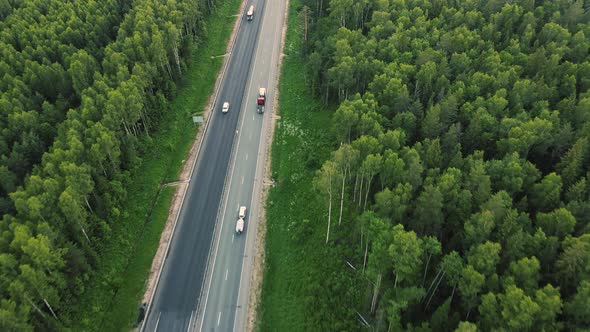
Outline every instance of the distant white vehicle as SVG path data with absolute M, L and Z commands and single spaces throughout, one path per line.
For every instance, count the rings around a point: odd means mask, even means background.
M 246 208 L 245 206 L 241 206 L 239 210 L 239 217 L 236 223 L 236 233 L 240 234 L 241 233 L 243 232 L 244 228 L 246 212 Z
M 247 20 L 250 21 L 253 19 L 254 11 L 254 7 L 255 6 L 251 5 L 248 10 L 247 13 Z
M 227 113 L 229 110 L 229 102 L 224 102 L 222 108 L 222 113 Z

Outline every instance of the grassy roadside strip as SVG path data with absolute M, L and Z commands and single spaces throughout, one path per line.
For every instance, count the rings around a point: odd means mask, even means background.
M 323 223 L 316 222 L 326 214 L 323 203 L 318 201 L 312 183 L 315 171 L 330 154 L 332 141 L 329 132 L 331 112 L 324 111 L 326 107 L 313 98 L 306 83 L 303 60 L 300 56 L 302 29 L 297 11 L 300 6 L 300 0 L 291 0 L 285 48 L 285 54 L 279 86 L 280 91 L 279 106 L 281 119 L 278 120 L 271 152 L 272 176 L 277 182 L 277 186 L 271 189 L 266 204 L 267 228 L 265 248 L 265 266 L 261 297 L 255 330 L 260 331 L 299 331 L 310 330 L 305 324 L 309 301 L 309 289 L 306 284 L 317 275 L 315 264 L 325 256 L 325 252 L 321 249 L 325 235 Z
M 136 318 L 145 281 L 149 274 L 152 259 L 156 251 L 167 216 L 169 207 L 175 188 L 164 188 L 159 192 L 161 183 L 173 181 L 177 178 L 184 160 L 196 135 L 197 127 L 193 125 L 190 116 L 202 112 L 215 84 L 217 74 L 223 62 L 223 57 L 213 57 L 224 53 L 233 27 L 234 16 L 242 0 L 227 0 L 218 4 L 217 11 L 205 19 L 207 30 L 203 40 L 196 46 L 183 80 L 179 86 L 177 98 L 170 102 L 168 111 L 164 113 L 157 131 L 145 142 L 143 160 L 140 166 L 132 172 L 131 179 L 127 185 L 127 199 L 121 210 L 122 214 L 112 228 L 111 236 L 105 244 L 94 275 L 86 284 L 91 285 L 79 299 L 77 308 L 72 308 L 68 318 L 71 331 L 116 331 L 129 330 Z
M 113 306 L 108 315 L 108 319 L 103 320 L 101 329 L 106 331 L 129 330 L 138 313 L 138 302 L 143 291 L 145 278 L 147 278 L 154 254 L 157 250 L 162 230 L 164 227 L 168 216 L 170 203 L 176 189 L 175 187 L 163 187 L 159 194 L 154 206 L 152 213 L 141 237 L 142 242 L 146 244 L 141 246 L 142 250 L 136 251 L 127 268 L 128 273 L 115 297 Z M 143 271 L 148 273 L 138 273 Z

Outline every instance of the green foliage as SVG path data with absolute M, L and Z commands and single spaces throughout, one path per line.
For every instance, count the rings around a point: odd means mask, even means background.
M 470 322 L 460 322 L 458 326 L 455 330 L 455 332 L 476 332 L 477 330 L 477 326 L 474 324 Z
M 461 294 L 462 294 L 463 300 L 468 309 L 471 309 L 476 306 L 478 299 L 478 294 L 481 290 L 484 285 L 485 277 L 477 271 L 470 265 L 467 265 L 463 270 L 461 279 L 458 284 L 458 288 Z
M 541 309 L 538 304 L 534 302 L 532 298 L 524 294 L 522 290 L 513 286 L 508 286 L 504 294 L 499 294 L 500 305 L 499 309 L 503 322 L 500 324 L 512 331 L 527 330 L 531 329 L 535 318 L 539 313 Z
M 487 241 L 484 243 L 473 247 L 468 253 L 467 259 L 468 263 L 474 267 L 474 269 L 486 276 L 489 276 L 496 271 L 496 265 L 499 261 L 499 255 L 501 247 L 499 244 Z
M 256 330 L 265 331 L 285 331 L 326 330 L 355 330 L 358 326 L 354 313 L 349 305 L 356 301 L 359 280 L 350 274 L 350 269 L 336 251 L 326 248 L 325 241 L 327 214 L 326 200 L 319 200 L 317 195 L 324 194 L 313 189 L 312 180 L 316 173 L 306 167 L 304 157 L 311 151 L 317 152 L 321 166 L 324 160 L 329 157 L 332 138 L 326 130 L 330 125 L 331 113 L 323 111 L 324 107 L 313 99 L 301 70 L 304 62 L 294 54 L 284 58 L 280 84 L 280 110 L 281 118 L 277 125 L 272 150 L 272 174 L 278 185 L 271 190 L 267 202 L 267 222 L 265 272 Z M 301 39 L 302 29 L 296 29 L 298 1 L 290 1 L 289 26 L 285 45 L 298 44 Z M 335 197 L 339 197 L 341 183 L 337 180 L 334 186 Z M 363 266 L 357 260 L 354 264 L 358 270 Z M 323 298 L 327 300 L 318 305 L 317 298 Z M 330 294 L 341 294 L 337 298 Z
M 509 268 L 510 273 L 514 278 L 515 284 L 522 289 L 528 292 L 532 292 L 533 290 L 537 289 L 538 285 L 540 266 L 538 259 L 535 257 L 529 258 L 525 257 L 519 260 L 511 262 Z
M 549 213 L 539 213 L 537 216 L 537 223 L 543 230 L 547 235 L 551 235 L 563 238 L 573 232 L 576 222 L 575 218 L 566 208 L 561 208 L 556 210 Z
M 582 281 L 582 283 L 578 286 L 576 294 L 569 303 L 566 304 L 566 314 L 570 317 L 570 321 L 568 323 L 569 326 L 590 326 L 590 281 Z
M 350 144 L 357 153 L 352 163 L 342 163 L 341 152 L 333 155 L 326 164 L 348 165 L 335 194 L 345 208 L 340 227 L 332 228 L 330 248 L 363 268 L 351 273 L 367 279 L 368 285 L 359 286 L 365 293 L 362 299 L 341 298 L 369 319 L 374 331 L 431 329 L 435 330 L 532 331 L 587 328 L 583 310 L 574 310 L 573 303 L 584 301 L 576 293 L 586 291 L 581 285 L 588 280 L 588 232 L 590 228 L 590 198 L 588 189 L 590 120 L 589 113 L 590 66 L 588 34 L 590 17 L 580 1 L 365 1 L 340 1 L 318 2 L 303 0 L 309 14 L 307 39 L 298 39 L 309 75 L 313 76 L 312 92 L 336 110 L 331 123 L 336 139 L 327 145 Z M 396 294 L 415 287 L 426 289 L 421 301 L 401 301 Z M 325 211 L 307 219 L 325 231 Z M 330 300 L 319 299 L 317 306 L 325 307 Z M 406 268 L 412 259 L 417 267 Z
M 405 232 L 403 226 L 398 224 L 393 229 L 393 237 L 389 252 L 393 265 L 393 270 L 396 276 L 395 283 L 397 286 L 397 283 L 410 282 L 417 279 L 421 265 L 421 260 L 423 253 L 422 242 L 413 231 Z
M 41 161 L 41 157 L 52 145 L 58 133 L 56 129 L 65 118 L 69 109 L 79 107 L 83 91 L 92 85 L 95 72 L 100 73 L 98 63 L 103 60 L 105 49 L 114 40 L 117 30 L 129 8 L 130 1 L 104 1 L 80 3 L 71 2 L 26 0 L 5 2 L 0 7 L 8 6 L 0 23 L 2 56 L 0 60 L 3 76 L 0 85 L 1 96 L 0 101 L 0 167 L 11 182 L 3 184 L 0 190 L 0 213 L 15 212 L 6 196 L 24 183 L 26 178 Z
M 177 125 L 204 103 L 213 83 L 221 60 L 212 60 L 199 47 L 225 48 L 226 37 L 217 36 L 216 29 L 209 31 L 213 39 L 220 37 L 214 44 L 201 44 L 204 30 L 202 15 L 205 1 L 193 0 L 164 3 L 150 0 L 130 1 L 75 2 L 26 0 L 11 2 L 14 6 L 1 23 L 2 45 L 0 67 L 5 75 L 0 85 L 3 93 L 0 102 L 2 134 L 0 138 L 0 190 L 4 195 L 0 204 L 4 217 L 0 224 L 3 279 L 0 289 L 0 330 L 60 330 L 71 328 L 78 330 L 100 329 L 115 299 L 112 294 L 126 296 L 112 324 L 115 331 L 135 319 L 138 298 L 159 232 L 153 228 L 152 238 L 145 245 L 153 249 L 139 259 L 137 270 L 124 278 L 124 271 L 130 264 L 130 258 L 144 229 L 145 218 L 162 180 L 174 177 L 194 134 L 194 128 Z M 196 86 L 203 91 L 197 95 L 185 92 L 184 100 L 190 95 L 191 105 L 177 104 L 170 109 L 167 99 L 177 95 L 175 85 L 185 74 L 191 58 L 199 63 L 201 79 Z M 224 20 L 219 17 L 217 24 L 227 37 L 229 32 Z M 172 141 L 179 147 L 173 151 L 162 149 Z M 124 280 L 135 283 L 123 285 L 123 291 L 117 293 Z M 188 80 L 195 80 L 194 74 L 189 73 Z M 9 194 L 12 204 L 5 204 Z

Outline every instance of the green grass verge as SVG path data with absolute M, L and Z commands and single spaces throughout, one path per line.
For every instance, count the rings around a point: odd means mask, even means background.
M 312 185 L 315 170 L 330 156 L 332 139 L 329 132 L 331 112 L 326 111 L 326 106 L 314 99 L 307 84 L 304 71 L 300 70 L 305 66 L 300 54 L 302 34 L 297 9 L 300 4 L 300 0 L 291 0 L 287 35 L 280 87 L 280 112 L 281 118 L 277 124 L 272 151 L 272 174 L 278 185 L 270 191 L 267 203 L 267 229 L 265 249 L 266 253 L 264 278 L 256 328 L 259 331 L 304 331 L 310 329 L 305 324 L 309 298 L 308 283 L 312 274 L 317 276 L 316 263 L 310 263 L 324 257 L 323 246 L 325 234 L 324 223 L 319 221 L 327 213 L 324 204 L 318 201 Z
M 101 330 L 108 331 L 115 331 L 124 329 L 128 330 L 138 314 L 138 297 L 143 294 L 145 280 L 148 274 L 154 255 L 157 250 L 161 234 L 167 219 L 170 206 L 176 187 L 163 187 L 157 199 L 149 222 L 146 226 L 141 239 L 142 243 L 139 250 L 136 251 L 134 257 L 130 260 L 124 280 L 114 300 L 114 305 L 108 314 L 108 318 L 103 320 Z
M 133 173 L 127 188 L 127 199 L 122 208 L 122 213 L 118 220 L 112 223 L 112 231 L 110 236 L 101 247 L 100 257 L 93 277 L 85 283 L 89 286 L 79 298 L 68 301 L 77 305 L 64 314 L 64 324 L 74 331 L 128 331 L 136 319 L 145 283 L 166 219 L 174 188 L 163 188 L 158 197 L 159 184 L 176 180 L 180 171 L 182 163 L 196 135 L 197 127 L 193 125 L 190 116 L 202 112 L 214 86 L 217 74 L 221 67 L 223 58 L 214 56 L 224 53 L 236 18 L 231 15 L 236 13 L 242 0 L 228 0 L 218 4 L 216 12 L 206 18 L 206 34 L 194 51 L 177 96 L 170 104 L 170 111 L 164 114 L 160 122 L 157 132 L 153 133 L 147 147 L 141 164 Z

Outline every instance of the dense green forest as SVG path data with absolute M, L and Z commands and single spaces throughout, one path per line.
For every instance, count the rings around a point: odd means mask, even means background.
M 64 120 L 68 109 L 79 107 L 83 90 L 92 84 L 93 75 L 104 56 L 104 49 L 116 35 L 116 28 L 129 8 L 131 1 L 119 1 L 112 0 L 95 2 L 31 1 L 16 2 L 14 11 L 9 2 L 4 2 L 0 25 L 0 72 L 1 76 L 0 123 L 0 213 L 14 212 L 14 206 L 7 195 L 21 185 L 34 166 L 40 162 L 42 155 L 52 144 L 57 134 L 56 126 Z
M 151 131 L 156 130 L 160 116 L 169 110 L 167 101 L 175 95 L 177 82 L 186 68 L 185 59 L 204 32 L 202 18 L 216 1 L 190 0 L 164 1 L 148 0 L 62 1 L 52 0 L 1 0 L 0 8 L 0 211 L 3 215 L 0 225 L 0 331 L 61 330 L 69 326 L 79 297 L 87 289 L 107 239 L 118 236 L 110 230 L 121 214 L 120 205 L 125 196 L 130 172 L 141 163 L 142 150 L 148 146 Z M 117 283 L 113 274 L 111 282 Z
M 319 99 L 339 105 L 332 118 L 335 147 L 328 161 L 310 152 L 306 166 L 319 169 L 314 180 L 317 194 L 325 204 L 325 215 L 314 222 L 322 223 L 330 260 L 316 265 L 317 269 L 305 283 L 310 297 L 305 298 L 309 328 L 320 330 L 359 330 L 363 316 L 373 331 L 493 331 L 590 330 L 590 12 L 583 0 L 431 0 L 305 0 L 299 11 L 308 84 Z M 310 220 L 289 226 L 303 244 L 310 226 Z

